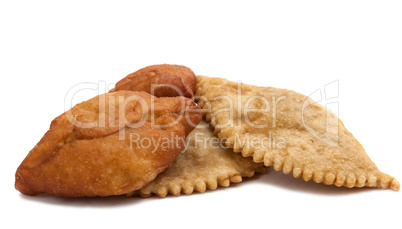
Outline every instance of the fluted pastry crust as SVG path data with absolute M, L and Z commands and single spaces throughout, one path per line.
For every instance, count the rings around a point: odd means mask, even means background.
M 292 172 L 294 177 L 302 176 L 305 181 L 312 179 L 316 182 L 331 185 L 350 187 L 369 187 L 390 188 L 394 190 L 399 190 L 400 186 L 398 181 L 390 175 L 381 172 L 369 158 L 362 146 L 344 126 L 342 122 L 329 110 L 305 96 L 293 91 L 268 87 L 260 87 L 232 82 L 225 79 L 202 76 L 197 76 L 196 100 L 199 100 L 199 104 L 206 112 L 206 120 L 211 123 L 215 133 L 221 140 L 225 140 L 227 146 L 240 153 L 245 157 L 252 157 L 255 162 L 264 162 L 265 166 L 272 166 L 277 171 L 282 169 L 285 174 Z
M 183 193 L 190 194 L 195 191 L 200 192 L 204 192 L 208 189 L 213 190 L 220 186 L 227 187 L 232 183 L 238 183 L 242 181 L 244 177 L 250 177 L 254 176 L 255 172 L 263 173 L 265 169 L 262 163 L 254 163 L 251 158 L 245 158 L 240 155 L 233 153 L 232 149 L 225 147 L 213 133 L 209 125 L 205 121 L 201 121 L 199 125 L 188 135 L 186 140 L 187 144 L 186 150 L 180 154 L 170 166 L 163 172 L 157 176 L 155 180 L 138 190 L 127 194 L 128 196 L 139 195 L 143 197 L 148 197 L 154 194 L 164 198 L 167 194 L 179 195 Z

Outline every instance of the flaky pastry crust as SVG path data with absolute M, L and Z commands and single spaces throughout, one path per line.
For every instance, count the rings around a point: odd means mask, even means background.
M 184 141 L 187 134 L 192 131 L 201 119 L 200 108 L 191 100 L 183 97 L 165 98 L 157 98 L 145 92 L 119 91 L 98 96 L 75 106 L 52 121 L 50 128 L 40 141 L 30 152 L 18 168 L 16 172 L 15 188 L 24 194 L 33 195 L 44 193 L 62 197 L 82 197 L 120 195 L 141 188 L 153 179 L 168 167 L 184 148 Z

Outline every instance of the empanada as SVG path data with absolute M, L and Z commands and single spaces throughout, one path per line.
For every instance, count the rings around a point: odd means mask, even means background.
M 163 172 L 157 176 L 155 180 L 151 182 L 142 188 L 126 195 L 140 195 L 144 197 L 148 197 L 154 194 L 164 197 L 169 193 L 176 195 L 180 195 L 181 193 L 190 194 L 195 190 L 199 192 L 204 192 L 208 189 L 216 189 L 218 185 L 226 187 L 233 183 L 237 183 L 242 181 L 242 177 L 252 177 L 257 172 L 263 173 L 265 169 L 262 163 L 256 163 L 250 158 L 245 158 L 240 155 L 233 153 L 232 149 L 226 148 L 213 133 L 209 126 L 205 121 L 201 121 L 199 125 L 188 135 L 186 140 L 187 144 L 186 150 L 180 154 L 170 166 Z
M 273 166 L 276 171 L 282 169 L 285 174 L 292 172 L 294 177 L 302 176 L 306 182 L 312 178 L 318 183 L 322 182 L 328 185 L 351 187 L 370 187 L 391 188 L 398 191 L 400 186 L 398 181 L 390 175 L 380 172 L 376 166 L 370 159 L 361 145 L 345 127 L 341 121 L 330 111 L 323 106 L 316 103 L 309 98 L 293 91 L 268 87 L 260 87 L 232 82 L 219 78 L 212 78 L 204 76 L 197 76 L 196 99 L 199 99 L 199 104 L 207 113 L 206 120 L 210 122 L 215 134 L 236 152 L 240 152 L 245 157 L 252 156 L 255 162 L 263 162 L 267 166 Z
M 196 85 L 196 76 L 190 68 L 184 66 L 178 65 L 160 64 L 162 65 L 154 65 L 146 67 L 128 75 L 124 78 L 117 82 L 115 88 L 111 90 L 111 92 L 120 90 L 143 91 L 147 92 L 158 97 L 169 97 L 182 96 L 190 98 L 193 98 Z
M 185 138 L 201 120 L 200 108 L 191 100 L 185 97 L 163 98 L 158 98 L 144 92 L 119 91 L 100 95 L 75 106 L 52 121 L 50 128 L 40 141 L 31 151 L 17 169 L 15 185 L 16 189 L 24 194 L 31 195 L 46 193 L 56 196 L 71 197 L 121 195 L 143 187 L 171 164 L 184 148 L 185 144 Z

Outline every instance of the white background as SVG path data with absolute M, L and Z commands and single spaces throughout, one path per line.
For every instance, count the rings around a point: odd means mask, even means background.
M 114 83 L 129 73 L 148 65 L 164 63 L 187 65 L 197 74 L 226 78 L 252 84 L 290 89 L 307 95 L 335 80 L 339 80 L 339 115 L 345 125 L 364 146 L 368 154 L 380 169 L 402 181 L 401 150 L 401 115 L 402 37 L 402 1 L 315 1 L 235 2 L 201 1 L 197 3 L 168 1 L 139 3 L 118 1 L 104 2 L 67 1 L 63 4 L 52 1 L 1 1 L 0 6 L 0 72 L 2 88 L 1 95 L 1 202 L 2 215 L 0 227 L 7 225 L 34 228 L 142 228 L 147 227 L 202 228 L 228 227 L 239 228 L 276 228 L 291 227 L 295 228 L 381 227 L 401 227 L 400 220 L 402 193 L 390 190 L 368 189 L 349 189 L 303 181 L 270 169 L 269 173 L 230 187 L 187 196 L 160 198 L 118 198 L 61 199 L 43 195 L 34 197 L 24 196 L 14 189 L 14 172 L 29 151 L 40 139 L 48 128 L 52 119 L 64 112 L 64 98 L 69 89 L 78 83 L 103 81 Z M 97 92 L 87 91 L 77 95 L 75 103 L 91 98 Z

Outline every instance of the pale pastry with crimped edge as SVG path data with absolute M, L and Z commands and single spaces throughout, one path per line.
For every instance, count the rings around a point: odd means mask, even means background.
M 242 181 L 244 177 L 250 177 L 254 176 L 255 172 L 264 173 L 265 169 L 262 163 L 256 163 L 250 158 L 245 158 L 240 155 L 236 154 L 230 149 L 224 146 L 213 133 L 208 124 L 204 120 L 186 137 L 187 146 L 186 150 L 180 154 L 170 166 L 163 172 L 157 176 L 155 180 L 138 190 L 127 194 L 128 196 L 139 195 L 143 197 L 148 197 L 154 194 L 164 198 L 167 194 L 172 194 L 176 196 L 180 195 L 181 193 L 190 194 L 195 191 L 203 193 L 208 189 L 213 190 L 220 186 L 227 187 L 232 183 L 238 183 Z
M 206 119 L 214 129 L 214 133 L 222 140 L 226 139 L 225 144 L 236 152 L 240 152 L 245 157 L 252 157 L 255 162 L 264 162 L 265 166 L 273 166 L 276 171 L 282 170 L 286 174 L 293 172 L 294 177 L 302 176 L 305 181 L 312 179 L 316 182 L 329 185 L 344 186 L 349 188 L 356 187 L 367 187 L 390 188 L 394 190 L 400 190 L 400 183 L 393 177 L 380 171 L 370 159 L 362 146 L 344 126 L 342 122 L 332 112 L 308 97 L 292 91 L 270 87 L 259 87 L 229 81 L 225 79 L 202 76 L 197 76 L 196 100 L 206 113 Z

